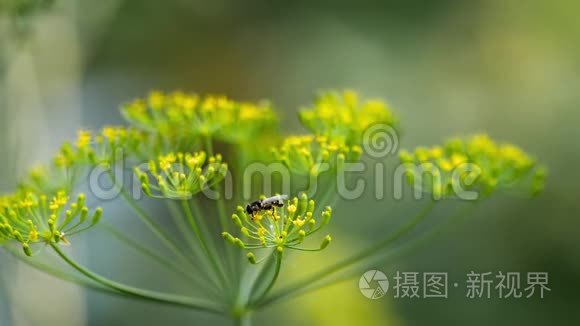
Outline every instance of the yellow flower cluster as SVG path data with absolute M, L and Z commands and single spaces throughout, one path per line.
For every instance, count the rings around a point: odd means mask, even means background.
M 310 175 L 317 176 L 325 171 L 335 172 L 341 170 L 345 161 L 358 161 L 362 153 L 361 147 L 357 145 L 349 146 L 345 145 L 340 139 L 335 139 L 324 136 L 303 135 L 301 136 L 291 136 L 284 139 L 282 145 L 278 148 L 274 148 L 273 152 L 276 159 L 288 167 L 292 172 L 303 175 Z
M 198 136 L 215 138 L 230 143 L 243 143 L 249 141 L 261 131 L 275 127 L 277 122 L 276 116 L 267 102 L 254 103 L 236 102 L 224 96 L 210 96 L 202 97 L 196 94 L 187 94 L 180 92 L 167 94 L 160 92 L 153 92 L 145 99 L 138 99 L 122 107 L 122 112 L 126 119 L 137 128 L 160 135 L 167 140 L 177 144 L 197 139 Z
M 546 173 L 545 169 L 538 166 L 532 158 L 518 147 L 511 144 L 499 144 L 495 142 L 486 135 L 479 134 L 465 139 L 458 138 L 447 141 L 443 146 L 423 147 L 416 148 L 414 152 L 401 151 L 399 155 L 400 161 L 406 165 L 408 178 L 410 183 L 415 183 L 419 177 L 429 185 L 425 189 L 439 195 L 455 195 L 454 186 L 461 185 L 462 189 L 479 189 L 488 193 L 498 189 L 512 189 L 526 181 L 530 181 L 529 189 L 533 194 L 542 190 Z M 422 178 L 425 174 L 429 178 Z M 426 185 L 421 183 L 421 187 Z
M 362 141 L 362 135 L 366 129 L 375 124 L 382 123 L 391 126 L 396 125 L 396 119 L 388 106 L 383 102 L 379 100 L 375 100 L 359 101 L 358 96 L 356 92 L 347 90 L 341 93 L 331 92 L 324 92 L 317 98 L 313 107 L 302 109 L 299 114 L 300 119 L 304 126 L 317 135 L 323 135 L 341 139 L 346 143 L 352 145 L 360 145 Z
M 332 211 L 330 207 L 325 208 L 316 220 L 316 205 L 314 200 L 310 200 L 304 193 L 299 198 L 295 197 L 285 203 L 285 207 L 259 211 L 254 214 L 247 214 L 243 207 L 237 207 L 237 213 L 232 215 L 232 221 L 238 227 L 245 240 L 235 237 L 227 232 L 221 233 L 225 240 L 243 249 L 250 249 L 275 248 L 281 254 L 285 248 L 308 251 L 317 251 L 325 249 L 330 243 L 331 239 L 330 235 L 325 236 L 319 247 L 312 249 L 306 249 L 299 247 L 304 242 L 305 238 L 321 230 L 330 222 Z M 249 253 L 247 257 L 252 264 L 257 262 L 253 253 Z
M 61 191 L 65 191 L 67 192 L 71 190 L 73 186 L 72 176 L 70 172 L 71 168 L 67 167 L 63 168 L 54 164 L 48 165 L 40 165 L 31 169 L 28 174 L 19 184 L 20 191 L 25 192 L 36 192 L 50 195 L 54 195 Z
M 220 154 L 207 158 L 206 152 L 198 152 L 191 154 L 178 152 L 159 156 L 158 160 L 151 160 L 146 167 L 135 167 L 135 174 L 140 181 L 143 191 L 149 196 L 158 198 L 177 199 L 187 199 L 200 192 L 213 186 L 223 180 L 228 171 L 227 164 L 222 163 L 222 158 Z
M 123 159 L 125 155 L 138 155 L 143 154 L 143 145 L 148 139 L 146 134 L 136 129 L 119 126 L 106 126 L 98 133 L 93 135 L 91 131 L 85 130 L 79 131 L 77 139 L 74 143 L 74 145 L 66 144 L 61 149 L 60 155 L 64 157 L 67 162 L 87 163 L 89 164 L 106 163 L 110 164 L 118 160 Z M 123 152 L 116 152 L 121 148 Z
M 67 242 L 67 237 L 91 228 L 99 222 L 102 215 L 102 208 L 97 208 L 91 213 L 85 203 L 85 194 L 79 194 L 76 201 L 71 203 L 68 195 L 62 191 L 51 197 L 29 193 L 18 194 L 3 198 L 0 202 L 0 240 L 15 240 L 21 244 L 26 255 L 31 256 L 33 252 L 31 246 L 36 243 L 52 243 Z
M 149 155 L 148 151 L 153 151 L 154 146 L 153 142 L 148 142 L 145 134 L 138 130 L 129 128 L 108 126 L 102 129 L 97 135 L 88 130 L 79 131 L 76 141 L 64 143 L 49 165 L 38 166 L 32 169 L 20 185 L 24 191 L 33 191 L 53 195 L 60 191 L 70 192 L 78 182 L 83 181 L 78 179 L 85 173 L 97 164 L 105 164 L 110 165 L 129 156 L 137 157 Z

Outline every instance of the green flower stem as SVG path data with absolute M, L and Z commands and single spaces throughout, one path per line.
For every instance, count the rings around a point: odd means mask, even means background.
M 313 249 L 306 248 L 288 247 L 288 249 L 292 250 L 308 252 L 315 252 L 324 250 L 325 249 L 317 248 L 311 248 Z
M 453 215 L 447 222 L 431 230 L 426 232 L 418 238 L 410 243 L 406 244 L 401 248 L 392 253 L 387 256 L 381 256 L 366 265 L 368 266 L 374 266 L 378 263 L 391 263 L 397 260 L 408 256 L 443 233 L 462 222 L 477 205 L 481 201 L 477 201 Z M 293 293 L 293 297 L 299 296 L 349 280 L 360 277 L 360 270 L 357 270 L 337 278 L 327 280 L 310 285 L 312 286 L 305 287 Z M 269 301 L 269 305 L 290 297 L 284 297 L 280 296 L 273 300 Z
M 224 196 L 222 194 L 222 190 L 219 182 L 216 186 L 219 196 L 217 205 L 220 225 L 220 229 L 223 231 L 229 231 L 229 225 L 227 219 L 226 213 Z M 210 157 L 214 155 L 212 139 L 210 136 L 204 137 L 206 150 Z
M 337 184 L 336 177 L 332 177 L 328 185 L 324 188 L 326 188 L 326 193 L 325 191 L 318 202 L 317 212 L 320 212 L 324 207 L 329 205 L 333 202 L 335 201 L 338 196 L 338 193 L 334 190 Z
M 186 217 L 180 209 L 180 205 L 176 204 L 175 200 L 164 200 L 165 203 L 175 225 L 177 230 L 178 230 L 183 241 L 187 242 L 191 250 L 196 257 L 202 257 L 203 254 L 193 238 L 191 237 L 190 228 L 185 221 Z
M 232 312 L 234 319 L 246 313 L 247 313 L 247 309 L 248 303 L 252 294 L 253 284 L 253 273 L 251 273 L 252 269 L 258 268 L 256 267 L 258 266 L 252 265 L 242 271 L 240 278 L 239 288 L 237 294 L 234 306 Z
M 214 153 L 213 146 L 212 137 L 209 135 L 208 135 L 204 137 L 204 145 L 207 152 L 208 156 L 212 157 Z
M 254 303 L 260 300 L 270 291 L 277 279 L 279 274 L 282 260 L 282 256 L 276 252 L 276 248 L 265 257 L 261 260 L 266 260 L 265 262 L 257 272 L 257 276 L 253 277 L 249 276 L 249 274 L 245 273 L 246 278 L 240 286 L 240 294 L 246 295 L 239 297 L 243 299 L 240 304 L 246 309 Z M 269 277 L 272 273 L 272 268 L 274 268 L 274 273 L 273 277 Z M 250 269 L 246 269 L 247 272 Z M 257 265 L 252 265 L 257 267 Z
M 264 291 L 257 299 L 258 302 L 260 300 L 268 294 L 275 284 L 278 278 L 281 268 L 282 258 L 282 254 L 275 254 L 275 258 L 276 260 L 275 265 L 274 274 L 268 285 Z
M 339 262 L 311 276 L 306 279 L 289 286 L 285 289 L 283 289 L 269 297 L 257 303 L 255 308 L 260 308 L 272 302 L 277 301 L 284 297 L 290 296 L 299 291 L 303 288 L 307 287 L 316 282 L 318 282 L 336 273 L 362 261 L 366 258 L 375 254 L 411 231 L 430 213 L 435 203 L 432 199 L 427 206 L 423 209 L 410 221 L 395 232 L 377 244 L 345 260 Z
M 59 256 L 73 268 L 90 279 L 104 286 L 112 289 L 129 296 L 155 302 L 179 306 L 201 311 L 217 314 L 222 314 L 224 309 L 212 302 L 201 299 L 197 299 L 184 296 L 163 293 L 154 291 L 146 290 L 130 286 L 113 281 L 92 272 L 77 263 L 69 257 L 55 244 L 51 243 L 50 245 Z
M 250 326 L 252 325 L 251 318 L 251 313 L 249 312 L 245 312 L 235 317 L 234 318 L 234 325 L 237 326 Z
M 192 230 L 195 236 L 198 240 L 201 246 L 203 252 L 213 268 L 215 273 L 219 279 L 218 283 L 221 284 L 222 290 L 226 290 L 228 282 L 227 276 L 223 268 L 220 263 L 216 260 L 216 255 L 212 254 L 209 249 L 207 243 L 204 233 L 200 232 L 200 228 L 196 220 L 191 211 L 191 208 L 187 200 L 181 201 L 183 209 L 186 215 Z
M 166 200 L 165 202 L 177 228 L 185 242 L 187 242 L 193 254 L 196 258 L 201 260 L 205 259 L 205 256 L 201 250 L 199 245 L 195 241 L 194 237 L 191 236 L 191 232 L 190 228 L 186 222 L 186 217 L 177 204 L 172 200 Z M 215 274 L 212 269 L 208 268 L 208 264 L 200 264 L 199 267 L 200 271 L 210 280 Z M 202 227 L 201 232 L 205 232 Z M 219 285 L 215 283 L 216 287 Z
M 115 186 L 119 187 L 120 193 L 122 197 L 125 201 L 132 209 L 136 214 L 141 221 L 145 224 L 154 235 L 156 235 L 163 245 L 168 249 L 179 259 L 184 263 L 192 267 L 192 269 L 196 269 L 195 268 L 184 254 L 180 251 L 178 247 L 156 222 L 143 210 L 127 192 L 123 186 L 118 184 L 113 172 L 110 169 L 108 172 L 111 179 Z
M 101 225 L 105 231 L 109 233 L 119 241 L 127 245 L 143 255 L 144 256 L 150 258 L 152 261 L 157 263 L 161 266 L 167 268 L 176 274 L 191 282 L 207 294 L 211 295 L 215 299 L 220 299 L 220 297 L 214 288 L 208 286 L 206 280 L 202 279 L 195 273 L 188 272 L 180 266 L 173 260 L 167 259 L 158 254 L 118 231 L 113 227 L 105 223 L 101 222 Z
M 216 184 L 216 189 L 219 195 L 217 202 L 217 206 L 219 223 L 221 231 L 230 231 L 230 228 L 227 217 L 224 197 L 225 193 L 223 193 L 222 188 L 220 183 Z M 229 246 L 224 246 L 226 255 L 226 262 L 229 268 L 233 275 L 238 275 L 235 265 L 236 265 L 236 259 L 231 247 Z M 211 136 L 207 135 L 209 136 L 204 137 L 205 145 L 208 156 L 213 156 L 214 154 L 213 144 Z M 235 283 L 238 283 L 237 276 Z
M 255 291 L 256 285 L 259 285 L 264 275 L 264 270 L 269 268 L 269 264 L 264 264 L 260 270 L 256 269 L 260 268 L 256 265 L 246 265 L 247 267 L 242 269 L 241 272 L 239 286 L 236 299 L 232 311 L 232 316 L 234 321 L 234 325 L 251 325 L 251 315 L 252 311 L 249 307 L 250 300 Z M 257 270 L 257 275 L 255 275 Z
M 208 214 L 203 214 L 199 206 L 199 202 L 194 198 L 189 202 L 190 206 L 192 212 L 194 217 L 200 217 L 198 224 L 200 228 L 201 233 L 207 235 L 211 235 L 215 232 L 210 231 L 210 226 L 206 219 L 200 218 Z M 220 241 L 222 237 L 210 237 L 207 241 L 208 248 L 213 255 L 218 255 L 218 251 L 219 243 L 223 245 L 223 241 Z
M 219 193 L 219 196 L 217 204 L 219 218 L 220 224 L 220 228 L 224 231 L 229 231 L 230 229 L 229 224 L 227 220 L 224 196 L 225 195 L 222 191 L 222 188 L 219 184 L 216 186 Z M 226 259 L 228 267 L 232 275 L 238 275 L 236 267 L 236 257 L 233 251 L 234 248 L 230 246 L 224 245 L 224 249 L 226 254 Z M 233 283 L 238 284 L 238 278 L 236 277 L 236 281 Z
M 20 261 L 38 270 L 61 280 L 101 292 L 109 293 L 120 294 L 120 292 L 107 288 L 93 282 L 90 282 L 79 277 L 75 275 L 67 273 L 59 269 L 44 263 L 36 261 L 29 257 L 24 256 L 20 254 L 20 250 L 15 249 L 7 245 L 3 247 L 14 257 Z
M 440 224 L 432 229 L 425 232 L 420 236 L 409 243 L 404 245 L 401 249 L 389 255 L 389 261 L 405 257 L 409 255 L 445 232 L 462 223 L 465 218 L 483 201 L 478 200 L 471 203 L 462 209 L 460 209 L 456 212 L 444 223 Z M 369 263 L 369 266 L 377 263 L 385 257 L 382 256 Z M 357 273 L 353 275 L 353 277 L 359 275 Z
M 240 203 L 244 201 L 244 173 L 248 163 L 247 153 L 251 150 L 248 143 L 245 142 L 240 144 L 241 148 L 237 150 L 237 164 L 235 164 L 236 170 L 236 174 L 233 178 L 239 178 L 238 180 L 234 180 L 234 185 L 235 189 L 233 202 Z M 236 248 L 229 248 L 233 252 L 234 272 L 237 277 L 235 278 L 236 282 L 236 288 L 239 290 L 242 280 L 243 269 L 246 267 L 247 261 L 244 250 L 232 250 Z M 229 247 L 231 246 L 225 245 Z
M 326 206 L 334 207 L 339 198 L 338 192 L 334 191 L 337 184 L 336 180 L 337 179 L 333 178 L 328 185 L 327 190 L 322 196 L 321 200 L 318 202 L 318 206 L 316 208 L 316 212 L 315 216 L 319 216 Z M 308 232 L 308 236 L 316 233 L 324 226 L 320 225 L 318 227 Z M 320 251 L 318 250 L 307 250 L 301 250 L 304 251 Z M 291 249 L 297 249 L 296 247 Z

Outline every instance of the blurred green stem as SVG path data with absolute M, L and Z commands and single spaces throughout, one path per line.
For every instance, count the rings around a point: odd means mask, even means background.
M 377 244 L 363 251 L 333 265 L 305 279 L 287 287 L 272 295 L 256 303 L 255 308 L 260 308 L 273 302 L 277 301 L 301 291 L 302 289 L 327 278 L 334 274 L 362 261 L 380 251 L 411 231 L 431 212 L 435 202 L 431 199 L 430 202 L 413 218 L 395 232 Z
M 221 284 L 221 289 L 226 291 L 228 282 L 227 280 L 227 276 L 221 264 L 217 261 L 216 256 L 211 253 L 208 246 L 208 242 L 204 236 L 205 232 L 203 234 L 200 230 L 199 224 L 197 219 L 192 215 L 191 208 L 187 200 L 182 200 L 181 202 L 183 210 L 186 215 L 192 230 L 195 236 L 198 240 L 201 246 L 202 250 L 206 257 L 209 262 L 212 266 L 219 279 L 218 284 L 222 283 Z M 197 216 L 198 218 L 201 216 Z
M 220 182 L 216 186 L 216 190 L 218 194 L 217 204 L 218 216 L 219 220 L 220 232 L 226 231 L 231 232 L 226 212 L 225 193 L 222 188 Z M 224 260 L 227 267 L 234 276 L 235 280 L 233 284 L 238 284 L 238 279 L 237 275 L 239 275 L 236 268 L 236 257 L 230 246 L 223 246 L 226 255 Z M 211 136 L 204 137 L 206 151 L 210 157 L 214 155 L 213 143 Z
M 160 266 L 165 267 L 189 281 L 193 284 L 200 287 L 204 293 L 211 296 L 215 299 L 219 299 L 218 293 L 216 292 L 215 288 L 209 287 L 205 279 L 200 279 L 198 274 L 186 271 L 173 260 L 167 259 L 148 248 L 140 244 L 136 241 L 123 234 L 122 232 L 117 231 L 114 227 L 102 222 L 101 223 L 103 229 L 119 241 L 127 245 L 143 255 L 144 256 L 149 258 Z
M 61 258 L 73 268 L 90 279 L 108 288 L 112 289 L 129 296 L 150 301 L 167 304 L 186 307 L 192 309 L 218 314 L 222 314 L 224 312 L 220 307 L 213 303 L 202 299 L 196 299 L 183 296 L 163 293 L 133 287 L 113 281 L 94 273 L 82 266 L 78 264 L 64 253 L 56 244 L 52 243 L 50 245 Z
M 258 297 L 258 301 L 260 300 L 268 294 L 275 284 L 278 278 L 280 272 L 282 260 L 282 253 L 275 253 L 275 258 L 276 260 L 274 274 L 268 285 L 262 294 Z
M 24 256 L 17 250 L 7 245 L 3 247 L 14 257 L 20 261 L 40 271 L 64 281 L 73 283 L 84 287 L 102 292 L 110 293 L 112 290 L 104 287 L 93 282 L 89 282 L 75 275 L 70 274 L 52 266 L 37 261 L 30 257 Z M 114 293 L 119 294 L 118 291 Z
M 187 219 L 177 203 L 172 200 L 165 200 L 169 211 L 179 232 L 180 232 L 183 241 L 187 242 L 193 255 L 200 260 L 206 259 L 200 247 L 191 235 L 190 226 L 189 228 L 186 221 Z M 216 290 L 223 292 L 219 288 L 219 284 L 216 283 L 215 274 L 212 267 L 207 264 L 199 264 L 198 269 L 207 279 L 211 279 Z M 205 224 L 201 224 L 201 232 L 208 234 L 207 229 L 204 229 Z M 199 212 L 194 209 L 193 214 L 196 216 L 200 216 Z M 191 207 L 195 207 L 195 201 L 192 201 Z M 216 249 L 210 246 L 210 249 L 214 250 Z M 213 241 L 209 243 L 213 246 Z M 222 292 L 221 296 L 223 296 Z
M 418 249 L 422 247 L 438 236 L 455 226 L 459 225 L 483 200 L 478 200 L 461 209 L 450 217 L 446 222 L 426 232 L 418 238 L 392 253 L 386 256 L 382 256 L 368 263 L 367 266 L 373 266 L 379 263 L 389 263 L 408 256 Z M 331 279 L 321 282 L 314 283 L 311 285 L 293 293 L 293 297 L 295 297 L 337 284 L 354 278 L 360 277 L 360 269 L 347 274 L 338 278 Z M 279 297 L 278 299 L 270 301 L 270 304 L 284 299 L 284 297 Z
M 251 318 L 251 313 L 249 312 L 245 312 L 236 317 L 235 315 L 234 320 L 234 325 L 237 326 L 250 326 L 252 325 Z
M 133 210 L 139 218 L 149 229 L 154 234 L 155 234 L 165 247 L 169 250 L 179 259 L 184 263 L 195 269 L 195 268 L 188 259 L 178 248 L 178 247 L 162 229 L 135 201 L 122 185 L 118 183 L 115 175 L 112 169 L 108 169 L 108 173 L 113 183 L 119 190 L 122 197 L 125 201 Z
M 187 242 L 193 254 L 196 258 L 202 259 L 203 255 L 200 248 L 195 241 L 191 236 L 190 229 L 186 222 L 186 218 L 184 214 L 180 209 L 180 205 L 179 205 L 173 200 L 165 200 L 166 205 L 176 227 L 180 234 L 183 241 Z M 203 268 L 205 274 L 210 275 L 211 271 L 207 268 Z M 203 267 L 207 267 L 204 264 Z

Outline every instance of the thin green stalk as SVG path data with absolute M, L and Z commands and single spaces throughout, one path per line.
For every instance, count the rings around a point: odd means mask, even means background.
M 204 145 L 205 145 L 208 156 L 213 156 L 214 154 L 213 145 L 211 136 L 207 135 L 209 136 L 204 137 Z
M 318 248 L 302 248 L 292 247 L 288 247 L 288 249 L 292 250 L 308 252 L 316 252 L 321 251 L 324 249 Z
M 243 270 L 240 279 L 239 287 L 236 298 L 233 308 L 232 312 L 234 317 L 240 316 L 244 314 L 247 310 L 248 303 L 251 297 L 254 283 L 253 282 L 254 277 L 251 272 L 253 268 L 257 268 L 257 266 L 253 265 Z
M 200 287 L 205 293 L 210 295 L 217 299 L 221 298 L 215 290 L 215 288 L 209 287 L 206 280 L 200 279 L 197 273 L 192 273 L 187 271 L 170 259 L 167 259 L 163 257 L 132 239 L 115 230 L 115 228 L 105 223 L 101 223 L 103 229 L 109 233 L 119 241 L 127 245 L 143 255 L 144 256 L 149 258 L 161 266 L 167 268 L 176 274 L 191 282 L 195 285 Z
M 184 263 L 185 263 L 192 267 L 192 269 L 196 269 L 194 267 L 185 255 L 180 251 L 178 247 L 157 223 L 141 208 L 127 192 L 123 186 L 118 184 L 113 172 L 109 170 L 109 175 L 111 179 L 115 186 L 119 188 L 121 196 L 125 201 L 132 209 L 143 223 L 147 226 L 152 233 L 158 237 L 162 244 Z
M 434 201 L 430 201 L 430 203 L 423 209 L 409 222 L 385 239 L 377 244 L 359 253 L 354 255 L 347 259 L 339 262 L 311 276 L 288 287 L 257 303 L 255 307 L 258 308 L 265 306 L 271 302 L 279 300 L 279 298 L 289 296 L 314 283 L 322 280 L 342 270 L 360 262 L 366 258 L 378 252 L 387 246 L 391 244 L 414 229 L 431 211 L 434 205 Z
M 243 195 L 244 189 L 243 177 L 246 165 L 246 149 L 247 145 L 245 143 L 241 143 L 241 149 L 236 150 L 237 161 L 235 174 L 233 175 L 235 188 L 233 202 L 236 203 L 241 203 L 244 199 Z M 236 276 L 236 283 L 235 287 L 239 290 L 240 288 L 240 284 L 242 281 L 242 269 L 246 260 L 241 250 L 233 251 L 234 255 L 234 272 Z
M 187 242 L 192 252 L 197 258 L 201 258 L 203 254 L 200 250 L 193 237 L 191 237 L 190 229 L 185 221 L 186 219 L 185 215 L 181 212 L 179 206 L 172 200 L 165 200 L 166 205 L 176 227 L 179 232 L 181 237 L 183 241 Z
M 258 297 L 256 301 L 259 301 L 267 295 L 273 287 L 278 279 L 281 268 L 282 258 L 282 254 L 277 254 L 275 255 L 276 263 L 274 271 L 274 274 L 268 285 L 262 294 Z
M 198 221 L 198 225 L 202 234 L 205 235 L 209 235 L 206 241 L 209 251 L 214 255 L 219 255 L 218 251 L 218 247 L 219 247 L 218 243 L 223 243 L 221 237 L 217 237 L 218 232 L 215 233 L 217 235 L 215 237 L 211 237 L 214 233 L 209 224 L 206 219 L 203 218 L 204 215 L 200 209 L 198 201 L 194 198 L 189 202 L 189 206 L 194 217 L 199 217 Z
M 73 268 L 90 279 L 104 286 L 120 292 L 129 296 L 155 302 L 184 307 L 192 309 L 221 315 L 224 312 L 222 308 L 214 303 L 201 299 L 192 298 L 184 296 L 170 294 L 138 288 L 130 286 L 110 280 L 104 277 L 94 273 L 77 263 L 69 257 L 55 244 L 51 243 L 50 245 L 61 258 Z
M 224 231 L 231 232 L 229 225 L 226 212 L 226 208 L 223 190 L 220 183 L 216 184 L 216 189 L 219 195 L 217 202 L 218 217 L 220 228 L 220 232 Z M 226 262 L 229 268 L 233 275 L 237 275 L 235 267 L 235 259 L 232 250 L 229 246 L 223 246 L 226 254 Z M 204 138 L 206 150 L 209 156 L 213 156 L 214 154 L 213 144 L 211 136 L 208 136 Z
M 453 227 L 461 223 L 481 202 L 480 200 L 471 203 L 466 207 L 457 211 L 445 222 L 425 232 L 416 239 L 407 244 L 404 245 L 403 248 L 390 255 L 390 261 L 407 256 L 416 250 L 420 248 L 445 232 L 449 231 Z M 379 261 L 379 259 L 384 259 L 384 256 L 378 258 L 373 262 L 369 262 L 368 267 Z
M 34 260 L 29 257 L 26 257 L 20 254 L 19 251 L 14 249 L 9 246 L 3 247 L 15 258 L 24 263 L 38 270 L 61 280 L 75 284 L 98 291 L 103 292 L 109 293 L 114 292 L 119 295 L 119 293 L 115 291 L 92 282 L 89 282 L 75 275 L 67 273 L 59 269 L 49 265 Z
M 237 326 L 251 326 L 252 324 L 251 317 L 251 313 L 249 312 L 244 312 L 244 313 L 234 317 L 234 325 Z
M 46 274 L 54 277 L 63 281 L 78 285 L 84 288 L 90 289 L 105 294 L 125 298 L 132 298 L 129 295 L 93 282 L 90 282 L 75 275 L 67 273 L 51 266 L 33 260 L 29 257 L 25 257 L 19 254 L 13 249 L 7 246 L 6 245 L 6 250 L 10 252 L 15 258 L 37 270 Z M 140 299 L 139 297 L 134 299 Z
M 326 192 L 324 192 L 320 200 L 318 200 L 318 204 L 317 211 L 324 209 L 325 206 L 332 206 L 333 203 L 338 196 L 338 192 L 334 189 L 337 183 L 336 179 L 334 178 L 333 177 L 326 188 Z
M 482 201 L 477 201 L 464 209 L 460 210 L 456 213 L 445 223 L 431 230 L 426 232 L 418 238 L 399 249 L 397 251 L 386 256 L 382 256 L 371 262 L 366 266 L 373 266 L 377 263 L 390 263 L 402 258 L 408 256 L 438 236 L 462 222 L 462 220 Z M 315 283 L 311 285 L 293 293 L 293 297 L 299 296 L 337 284 L 355 278 L 360 277 L 360 271 L 357 270 L 337 278 Z M 287 296 L 281 296 L 269 301 L 269 304 L 273 304 L 289 297 Z
M 216 186 L 219 194 L 218 202 L 217 203 L 218 213 L 220 224 L 221 232 L 226 231 L 230 232 L 232 228 L 230 228 L 227 220 L 225 204 L 224 195 L 226 194 L 222 193 L 222 188 L 219 184 Z M 231 273 L 234 275 L 237 275 L 235 264 L 235 258 L 232 249 L 235 249 L 231 246 L 223 245 L 227 257 L 226 261 Z
M 273 263 L 275 265 L 281 264 L 281 261 L 275 253 L 275 249 L 259 261 L 265 261 L 264 264 L 259 265 L 261 267 L 258 271 L 256 277 L 250 277 L 244 273 L 247 279 L 243 282 L 241 282 L 238 295 L 239 299 L 244 299 L 237 303 L 241 305 L 245 308 L 251 304 L 251 302 L 255 302 L 264 296 L 264 284 L 270 284 L 271 282 L 267 280 L 267 278 L 271 271 Z M 239 294 L 245 294 L 244 298 Z M 258 265 L 252 265 L 257 267 Z M 279 267 L 273 267 L 278 269 Z
M 187 200 L 182 200 L 182 208 L 186 215 L 192 230 L 194 234 L 198 240 L 201 246 L 203 252 L 205 256 L 212 266 L 219 279 L 218 283 L 219 285 L 221 281 L 221 286 L 222 290 L 226 290 L 228 281 L 227 280 L 227 276 L 221 265 L 216 259 L 215 255 L 209 250 L 206 239 L 204 235 L 200 230 L 199 226 L 196 220 L 191 211 L 191 208 Z
M 201 260 L 205 259 L 205 257 L 199 246 L 195 241 L 194 237 L 191 236 L 190 228 L 185 221 L 187 219 L 183 213 L 175 202 L 171 200 L 167 200 L 166 203 L 171 216 L 177 228 L 180 233 L 182 238 L 187 242 L 193 254 L 197 259 Z M 208 268 L 207 264 L 200 264 L 199 267 L 203 273 L 206 277 L 210 278 L 215 275 L 213 271 Z M 202 228 L 201 232 L 205 232 L 202 224 Z
M 217 191 L 218 189 L 219 196 L 217 205 L 220 225 L 221 231 L 228 231 L 228 226 L 226 213 L 224 196 L 222 196 L 222 190 L 219 183 L 216 185 Z M 205 139 L 205 146 L 209 157 L 214 155 L 213 145 L 211 137 L 207 136 Z

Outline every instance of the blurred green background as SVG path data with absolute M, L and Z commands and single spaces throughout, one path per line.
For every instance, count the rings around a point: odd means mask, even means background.
M 441 1 L 295 1 L 103 0 L 19 1 L 27 4 L 14 10 L 17 0 L 0 0 L 0 158 L 0 191 L 11 191 L 17 178 L 35 163 L 46 161 L 63 140 L 75 137 L 75 130 L 122 122 L 117 105 L 154 89 L 222 93 L 244 100 L 271 99 L 284 120 L 284 132 L 299 131 L 296 108 L 310 103 L 316 89 L 353 88 L 364 96 L 385 98 L 400 117 L 404 131 L 400 146 L 432 145 L 452 136 L 484 131 L 496 139 L 516 143 L 548 165 L 550 173 L 545 194 L 533 200 L 498 196 L 478 209 L 474 217 L 408 258 L 376 268 L 386 271 L 444 271 L 461 284 L 469 271 L 549 272 L 551 290 L 544 299 L 466 299 L 464 289 L 450 289 L 449 300 L 395 299 L 367 300 L 358 291 L 358 279 L 272 307 L 255 317 L 258 324 L 349 325 L 399 325 L 580 324 L 580 257 L 579 232 L 580 132 L 580 1 L 511 1 L 507 0 Z M 224 320 L 176 309 L 132 302 L 87 292 L 41 275 L 0 252 L 0 326 L 49 325 L 199 324 Z M 369 193 L 364 199 L 340 204 L 332 227 L 338 244 L 327 253 L 287 266 L 286 277 L 291 279 L 363 247 L 409 215 L 417 202 L 376 201 Z M 171 286 L 156 278 L 155 270 L 143 273 L 139 266 L 144 263 L 112 242 L 95 241 L 104 235 L 97 232 L 78 244 L 85 262 L 108 275 L 150 286 Z M 120 224 L 132 229 L 132 220 L 120 217 Z M 434 217 L 445 217 L 445 208 Z

